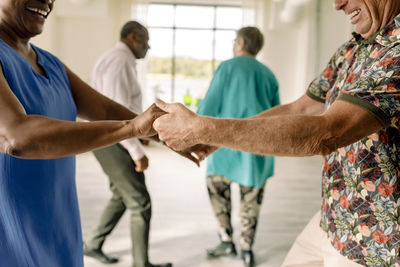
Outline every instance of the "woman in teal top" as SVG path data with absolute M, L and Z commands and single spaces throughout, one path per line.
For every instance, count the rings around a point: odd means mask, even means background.
M 242 251 L 242 257 L 248 267 L 254 263 L 252 249 L 259 211 L 266 180 L 274 174 L 274 158 L 270 156 L 262 156 L 225 148 L 221 148 L 208 157 L 207 164 L 207 184 L 212 206 L 219 222 L 220 229 L 219 234 L 222 243 L 215 248 L 207 250 L 210 256 L 220 256 L 237 254 L 232 239 L 233 230 L 230 221 L 231 208 L 230 193 L 231 182 L 239 183 L 241 190 L 241 218 L 242 226 L 240 243 Z M 242 118 L 251 117 L 275 106 L 280 104 L 277 80 L 271 70 L 254 58 L 262 47 L 263 43 L 263 36 L 257 28 L 247 27 L 238 31 L 234 46 L 234 53 L 235 57 L 220 64 L 211 83 L 206 96 L 199 106 L 198 114 L 208 116 L 224 118 Z

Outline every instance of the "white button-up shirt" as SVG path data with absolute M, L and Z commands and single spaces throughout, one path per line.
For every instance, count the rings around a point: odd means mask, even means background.
M 115 47 L 109 50 L 102 55 L 96 63 L 92 73 L 91 82 L 92 87 L 99 91 L 101 93 L 138 114 L 142 113 L 142 95 L 140 86 L 137 79 L 136 62 L 135 56 L 126 44 L 122 42 L 118 42 Z M 143 148 L 140 142 L 137 138 L 132 138 L 120 142 L 128 151 L 133 160 L 139 160 L 145 155 Z

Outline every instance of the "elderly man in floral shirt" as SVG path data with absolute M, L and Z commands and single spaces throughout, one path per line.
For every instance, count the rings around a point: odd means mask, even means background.
M 184 149 L 196 144 L 209 144 L 211 151 L 221 146 L 266 155 L 304 156 L 319 154 L 325 155 L 322 179 L 322 208 L 312 219 L 296 240 L 282 266 L 400 266 L 400 182 L 398 178 L 400 172 L 400 0 L 333 0 L 336 10 L 343 10 L 355 27 L 354 37 L 338 49 L 321 75 L 312 82 L 305 95 L 292 103 L 276 107 L 249 119 L 220 119 L 198 116 L 178 104 L 167 104 L 158 100 L 157 105 L 168 113 L 155 121 L 154 126 L 162 140 L 175 149 Z

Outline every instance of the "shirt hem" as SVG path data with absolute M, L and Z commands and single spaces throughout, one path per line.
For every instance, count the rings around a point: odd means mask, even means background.
M 391 121 L 383 111 L 374 105 L 364 100 L 352 95 L 346 94 L 341 93 L 337 99 L 338 100 L 342 100 L 356 105 L 359 106 L 368 111 L 376 117 L 381 123 L 385 128 L 389 127 L 391 123 Z
M 325 103 L 325 99 L 323 99 L 315 95 L 309 90 L 307 90 L 306 95 L 313 99 L 314 100 L 319 101 L 317 102 Z

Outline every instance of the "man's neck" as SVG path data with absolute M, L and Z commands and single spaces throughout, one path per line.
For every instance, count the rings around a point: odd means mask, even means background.
M 257 56 L 255 55 L 254 55 L 246 51 L 242 51 L 244 50 L 240 51 L 234 56 L 244 56 L 251 57 L 255 58 Z

